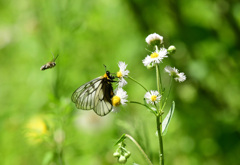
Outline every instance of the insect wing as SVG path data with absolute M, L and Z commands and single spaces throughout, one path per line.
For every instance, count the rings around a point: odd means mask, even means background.
M 103 80 L 101 89 L 99 89 L 98 93 L 96 93 L 95 105 L 96 105 L 93 109 L 98 115 L 103 116 L 107 115 L 112 109 L 112 105 L 111 100 L 113 96 L 113 89 L 111 83 L 106 79 L 107 80 Z
M 51 62 L 55 62 L 59 55 L 58 53 L 57 56 L 51 60 Z
M 96 95 L 101 88 L 102 86 L 102 78 L 100 77 L 97 78 L 79 87 L 72 95 L 72 100 L 75 104 L 78 109 L 89 110 L 94 108 L 96 103 L 95 104 Z
M 41 67 L 40 70 L 44 70 L 55 67 L 56 65 L 55 59 L 56 60 L 58 58 L 59 54 L 49 62 Z

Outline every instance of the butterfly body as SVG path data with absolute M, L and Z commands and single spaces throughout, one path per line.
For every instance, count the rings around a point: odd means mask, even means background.
M 72 100 L 75 104 L 78 109 L 87 110 L 94 110 L 95 113 L 100 116 L 104 116 L 111 112 L 112 108 L 112 103 L 113 91 L 112 82 L 116 82 L 114 80 L 115 76 L 111 76 L 109 71 L 107 71 L 104 75 L 97 78 L 89 82 L 84 84 L 75 90 L 75 91 L 72 95 Z

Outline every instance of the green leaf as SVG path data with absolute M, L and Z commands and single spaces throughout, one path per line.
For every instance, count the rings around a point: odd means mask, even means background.
M 125 138 L 125 134 L 123 134 L 115 144 L 116 145 L 124 141 L 126 137 Z
M 173 100 L 171 108 L 168 113 L 164 120 L 163 119 L 162 128 L 162 132 L 163 136 L 166 135 L 168 127 L 169 124 L 173 115 L 175 107 L 175 103 Z

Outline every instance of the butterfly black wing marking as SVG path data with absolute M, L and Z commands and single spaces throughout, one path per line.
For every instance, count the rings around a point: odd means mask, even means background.
M 75 104 L 78 109 L 89 110 L 93 109 L 98 116 L 103 116 L 107 114 L 112 110 L 112 106 L 111 99 L 113 95 L 113 90 L 112 86 L 110 82 L 111 81 L 106 78 L 99 77 L 79 87 L 72 95 L 72 100 Z

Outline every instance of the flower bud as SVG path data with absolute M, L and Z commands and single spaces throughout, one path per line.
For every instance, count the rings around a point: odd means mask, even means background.
M 146 42 L 150 45 L 154 45 L 152 46 L 157 45 L 164 43 L 163 42 L 163 37 L 156 33 L 154 33 L 149 35 L 148 35 L 145 40 L 146 40 Z
M 119 157 L 120 155 L 120 153 L 118 151 L 117 149 L 117 151 L 113 153 L 114 158 L 115 157 Z
M 176 47 L 172 45 L 170 46 L 169 47 L 167 50 L 169 54 L 174 54 L 176 51 Z
M 122 155 L 121 155 L 118 160 L 119 163 L 126 163 L 127 161 L 126 157 Z
M 128 158 L 131 156 L 131 152 L 128 151 L 124 153 L 124 155 L 127 159 Z

